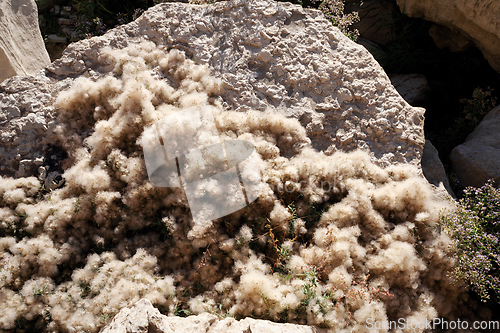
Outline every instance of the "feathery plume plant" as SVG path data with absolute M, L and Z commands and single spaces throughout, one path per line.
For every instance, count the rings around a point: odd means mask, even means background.
M 335 332 L 364 331 L 368 319 L 383 322 L 400 318 L 430 320 L 437 317 L 450 318 L 457 314 L 467 294 L 451 282 L 447 274 L 455 262 L 448 255 L 450 238 L 437 229 L 441 210 L 451 208 L 450 203 L 436 199 L 431 186 L 413 165 L 378 166 L 367 151 L 339 152 L 327 155 L 312 148 L 305 129 L 298 120 L 287 118 L 275 110 L 238 112 L 226 110 L 218 96 L 223 82 L 211 74 L 209 67 L 195 63 L 177 49 L 168 50 L 149 41 L 136 43 L 117 49 L 105 48 L 89 55 L 96 64 L 95 77 L 78 77 L 56 99 L 57 113 L 53 143 L 68 153 L 64 163 L 64 185 L 49 192 L 42 189 L 40 180 L 34 177 L 0 179 L 0 330 L 13 330 L 16 326 L 33 327 L 32 331 L 97 332 L 121 309 L 145 298 L 170 315 L 184 315 L 208 312 L 239 318 L 249 317 L 327 327 Z M 141 142 L 145 127 L 174 113 L 201 104 L 212 111 L 222 140 L 247 140 L 254 145 L 262 176 L 262 193 L 248 207 L 213 221 L 193 221 L 186 195 L 180 188 L 155 187 L 148 179 Z M 203 188 L 212 195 L 219 195 L 215 188 Z

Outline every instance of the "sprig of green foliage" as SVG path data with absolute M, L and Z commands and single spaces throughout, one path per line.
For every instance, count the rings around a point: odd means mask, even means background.
M 447 132 L 448 138 L 455 144 L 459 144 L 465 141 L 466 137 L 477 127 L 487 113 L 496 106 L 497 98 L 492 95 L 493 91 L 490 87 L 483 89 L 478 87 L 474 90 L 471 98 L 469 99 L 464 98 L 459 101 L 463 104 L 463 110 L 451 128 Z
M 332 24 L 340 29 L 342 33 L 354 41 L 359 37 L 359 31 L 356 29 L 351 30 L 350 26 L 360 20 L 359 14 L 356 12 L 354 12 L 347 14 L 344 13 L 344 6 L 345 8 L 344 0 L 316 0 L 315 3 L 321 2 L 320 3 L 318 8 Z

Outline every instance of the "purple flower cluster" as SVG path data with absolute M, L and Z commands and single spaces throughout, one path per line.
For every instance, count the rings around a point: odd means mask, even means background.
M 117 15 L 117 19 L 118 23 L 116 26 L 126 24 L 128 20 L 127 21 L 127 17 L 128 15 L 121 12 L 120 11 Z
M 105 25 L 101 19 L 102 18 L 97 17 L 93 19 L 93 21 L 95 25 L 95 30 L 98 35 L 101 35 L 105 33 L 107 29 L 106 24 Z
M 457 264 L 451 274 L 455 281 L 468 284 L 480 297 L 482 301 L 493 300 L 492 295 L 496 302 L 500 303 L 500 189 L 494 187 L 496 182 L 492 179 L 480 188 L 469 187 L 464 190 L 463 197 L 459 202 L 458 211 L 442 218 L 443 225 L 450 235 L 453 241 L 453 249 L 457 260 Z
M 92 31 L 92 22 L 90 21 L 82 20 L 75 23 L 75 38 L 79 40 L 79 39 L 83 39 L 92 37 L 94 35 L 89 31 Z

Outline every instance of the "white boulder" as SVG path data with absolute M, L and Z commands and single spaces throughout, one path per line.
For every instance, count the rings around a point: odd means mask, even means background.
M 38 16 L 37 7 L 34 0 L 13 0 L 11 1 L 0 1 L 0 82 L 9 77 L 17 75 L 31 75 L 42 69 L 51 62 L 45 47 L 38 24 Z
M 469 135 L 464 143 L 454 148 L 450 156 L 453 168 L 457 173 L 459 182 L 459 186 L 464 187 L 469 186 L 480 187 L 489 179 L 500 176 L 500 106 L 497 106 L 487 114 L 476 129 Z

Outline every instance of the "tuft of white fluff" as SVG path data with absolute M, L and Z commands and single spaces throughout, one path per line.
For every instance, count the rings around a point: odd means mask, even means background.
M 98 332 L 119 310 L 145 297 L 171 315 L 181 310 L 216 312 L 222 315 L 247 316 L 328 327 L 333 331 L 364 331 L 367 318 L 382 322 L 399 318 L 409 320 L 430 320 L 439 316 L 450 318 L 467 314 L 459 312 L 471 304 L 465 293 L 448 280 L 447 271 L 455 264 L 448 254 L 450 239 L 437 228 L 440 212 L 452 206 L 434 197 L 430 186 L 412 165 L 400 165 L 383 168 L 373 163 L 367 151 L 337 152 L 329 156 L 311 148 L 305 129 L 297 121 L 272 110 L 240 113 L 224 109 L 215 95 L 220 91 L 220 80 L 212 76 L 208 67 L 195 64 L 179 50 L 166 50 L 148 41 L 117 49 L 106 49 L 95 53 L 100 65 L 95 78 L 75 78 L 70 88 L 57 96 L 58 117 L 55 130 L 59 144 L 69 155 L 64 173 L 65 185 L 48 193 L 37 178 L 0 178 L 0 299 L 0 330 L 13 330 L 17 318 L 35 318 L 49 311 L 47 330 Z M 148 180 L 141 144 L 144 128 L 186 107 L 200 104 L 210 105 L 222 140 L 237 139 L 250 141 L 254 145 L 263 182 L 259 198 L 248 207 L 216 220 L 194 224 L 183 189 L 154 187 Z

